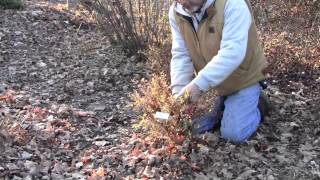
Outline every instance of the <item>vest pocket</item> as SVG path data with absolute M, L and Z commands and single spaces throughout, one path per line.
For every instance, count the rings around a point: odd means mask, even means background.
M 241 68 L 241 64 L 231 75 L 231 76 L 235 76 L 235 78 L 239 78 L 240 77 L 248 72 L 248 70 L 242 67 Z

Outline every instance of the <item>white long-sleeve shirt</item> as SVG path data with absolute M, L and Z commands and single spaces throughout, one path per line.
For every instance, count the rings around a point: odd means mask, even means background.
M 179 93 L 182 88 L 192 81 L 203 91 L 207 91 L 211 87 L 216 87 L 232 74 L 240 65 L 244 59 L 246 54 L 249 30 L 252 22 L 252 18 L 248 6 L 244 0 L 227 0 L 224 11 L 224 23 L 220 48 L 217 55 L 213 57 L 211 61 L 200 71 L 196 77 L 192 80 L 194 69 L 186 44 L 181 34 L 174 17 L 174 10 L 183 15 L 191 17 L 193 22 L 193 26 L 197 29 L 198 27 L 198 23 L 202 18 L 205 11 L 215 0 L 207 0 L 200 13 L 193 15 L 188 14 L 178 2 L 176 5 L 171 6 L 169 13 L 169 20 L 173 39 L 172 44 L 171 75 L 171 86 L 173 94 Z

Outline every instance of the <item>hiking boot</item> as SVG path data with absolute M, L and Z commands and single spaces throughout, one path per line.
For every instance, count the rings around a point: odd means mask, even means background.
M 192 120 L 192 132 L 195 134 L 201 134 L 206 132 L 212 129 L 218 124 L 220 123 L 222 116 L 224 108 L 224 102 L 225 98 L 223 97 L 218 97 L 214 102 L 214 106 L 212 111 L 207 113 L 202 116 L 199 117 Z
M 264 120 L 266 116 L 270 116 L 270 113 L 272 109 L 272 105 L 270 100 L 268 96 L 263 92 L 261 92 L 259 99 L 258 107 L 260 111 L 261 115 L 261 121 L 265 121 Z

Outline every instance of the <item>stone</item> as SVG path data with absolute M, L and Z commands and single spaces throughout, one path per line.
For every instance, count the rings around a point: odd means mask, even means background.
M 15 35 L 19 36 L 20 35 L 23 33 L 20 31 L 15 31 L 15 33 L 14 31 Z
M 106 109 L 106 105 L 102 104 L 98 104 L 94 103 L 94 104 L 89 105 L 88 109 L 95 111 L 104 111 Z
M 94 144 L 101 147 L 108 145 L 112 144 L 111 143 L 107 141 L 95 141 Z
M 125 91 L 127 91 L 129 87 L 127 85 L 123 86 L 122 90 L 123 89 Z
M 41 68 L 43 68 L 47 66 L 47 64 L 43 62 L 41 62 L 41 61 L 37 63 L 37 66 Z
M 24 45 L 24 43 L 20 42 L 15 42 L 13 46 L 16 47 L 20 47 Z
M 275 177 L 273 175 L 269 175 L 267 178 L 267 180 L 275 180 Z
M 95 83 L 93 81 L 89 81 L 87 84 L 88 87 L 92 89 L 93 88 L 94 88 Z
M 78 162 L 77 164 L 76 162 L 76 166 L 78 169 L 82 168 L 84 164 L 82 162 Z
M 33 155 L 25 151 L 21 154 L 21 157 L 24 159 L 30 159 Z
M 32 11 L 31 14 L 32 16 L 36 17 L 44 13 L 42 12 L 44 11 L 36 10 L 34 11 Z
M 50 85 L 54 85 L 55 83 L 55 81 L 51 79 L 46 82 Z
M 150 155 L 148 158 L 148 164 L 147 162 L 148 166 L 153 166 L 157 165 L 160 161 L 160 158 L 159 157 L 154 155 Z
M 15 176 L 11 179 L 14 180 L 23 180 L 23 178 L 16 176 Z
M 16 73 L 16 67 L 12 66 L 11 65 L 8 69 L 10 74 L 15 75 Z

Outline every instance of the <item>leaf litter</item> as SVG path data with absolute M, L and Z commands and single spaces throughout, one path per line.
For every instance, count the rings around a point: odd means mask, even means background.
M 314 95 L 308 96 L 300 91 L 304 86 L 293 84 L 296 93 L 284 92 L 273 86 L 267 92 L 275 106 L 275 111 L 262 124 L 257 133 L 243 145 L 236 145 L 221 139 L 217 131 L 199 136 L 205 143 L 198 143 L 199 151 L 190 151 L 182 145 L 180 147 L 166 146 L 151 142 L 131 127 L 131 121 L 136 118 L 128 106 L 130 92 L 137 87 L 139 78 L 148 77 L 149 73 L 141 62 L 136 62 L 134 57 L 129 58 L 118 48 L 101 39 L 102 35 L 93 24 L 89 24 L 81 19 L 71 18 L 69 12 L 55 9 L 51 4 L 45 1 L 29 2 L 23 11 L 4 10 L 0 12 L 2 28 L 0 32 L 0 58 L 0 113 L 1 125 L 5 120 L 7 127 L 0 135 L 0 177 L 8 179 L 97 179 L 162 179 L 211 179 L 252 179 L 320 179 L 320 159 L 319 98 Z M 183 154 L 176 153 L 175 148 L 180 149 L 180 153 L 186 150 Z M 79 28 L 79 23 L 85 24 Z M 138 77 L 135 82 L 132 77 Z

